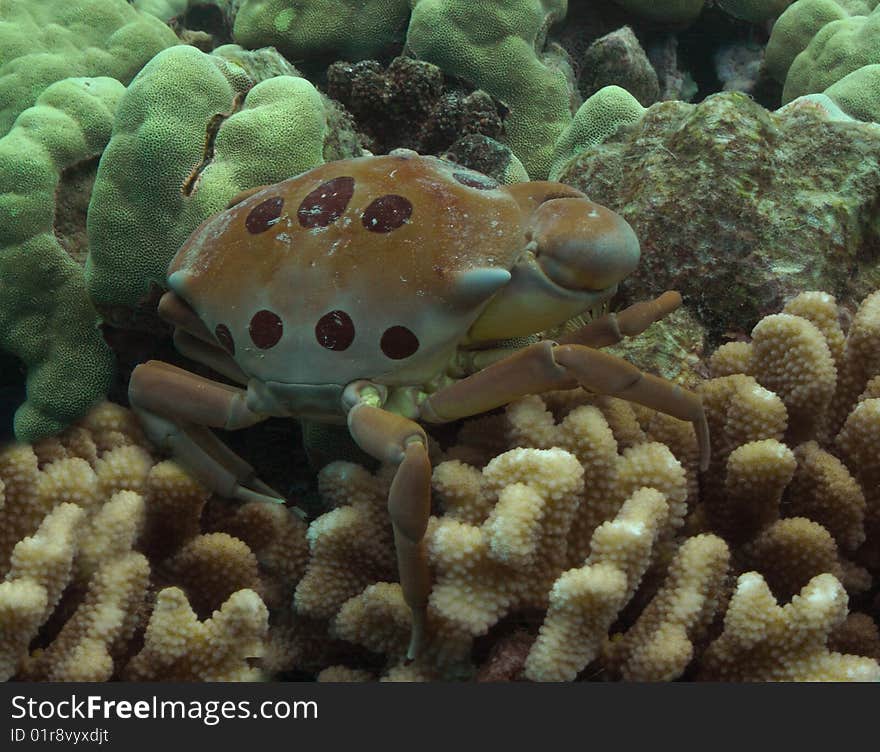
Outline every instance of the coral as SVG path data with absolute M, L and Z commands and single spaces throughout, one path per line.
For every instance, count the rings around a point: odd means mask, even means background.
M 880 185 L 880 131 L 873 125 L 842 121 L 816 102 L 801 99 L 773 114 L 741 93 L 729 92 L 710 96 L 696 106 L 675 101 L 655 104 L 635 123 L 618 129 L 553 171 L 560 181 L 587 191 L 591 199 L 615 210 L 631 223 L 641 243 L 640 265 L 627 279 L 625 301 L 649 298 L 666 289 L 677 289 L 703 328 L 710 346 L 717 346 L 725 335 L 744 335 L 766 314 L 778 310 L 786 299 L 805 289 L 825 289 L 846 305 L 857 301 L 880 285 L 880 265 L 872 249 L 878 241 L 878 210 L 875 197 Z
M 719 599 L 724 592 L 724 582 L 728 568 L 729 552 L 727 544 L 715 535 L 700 535 L 688 539 L 680 546 L 669 566 L 665 581 L 630 629 L 623 634 L 613 635 L 605 646 L 604 663 L 612 673 L 630 681 L 657 681 L 672 680 L 682 675 L 694 657 L 694 645 L 704 638 L 720 604 Z
M 293 585 L 305 568 L 305 525 L 287 509 L 249 505 L 229 511 L 171 462 L 156 462 L 131 412 L 104 402 L 59 436 L 30 445 L 12 444 L 0 451 L 0 571 L 6 575 L 0 589 L 0 670 L 5 678 L 62 681 L 99 681 L 122 677 L 157 680 L 255 679 L 263 674 L 247 660 L 264 654 L 271 640 L 266 630 L 284 630 L 269 623 L 266 601 L 277 605 L 289 601 Z
M 338 59 L 363 60 L 377 57 L 399 48 L 404 38 L 410 9 L 410 0 L 325 0 L 308 3 L 293 3 L 288 0 L 242 0 L 236 14 L 233 33 L 235 41 L 247 47 L 275 46 L 284 56 L 294 61 L 305 60 L 312 62 Z
M 525 677 L 535 681 L 570 681 L 597 656 L 612 623 L 637 588 L 652 559 L 652 550 L 670 511 L 662 493 L 651 488 L 642 488 L 633 494 L 623 505 L 614 520 L 600 525 L 593 535 L 590 546 L 591 552 L 584 566 L 566 571 L 553 583 L 546 617 L 525 663 Z
M 447 74 L 463 78 L 506 104 L 511 110 L 505 122 L 505 142 L 522 162 L 533 179 L 545 179 L 550 168 L 553 145 L 571 118 L 570 104 L 572 85 L 558 63 L 544 49 L 548 27 L 564 16 L 567 4 L 561 0 L 508 0 L 490 5 L 473 3 L 468 0 L 418 0 L 414 5 L 406 40 L 407 47 L 418 57 L 438 65 Z
M 549 175 L 556 181 L 569 160 L 592 147 L 598 145 L 613 135 L 623 126 L 636 123 L 644 116 L 646 110 L 633 95 L 619 86 L 609 84 L 595 93 L 579 108 L 571 122 L 560 135 L 554 146 L 553 160 Z
M 876 9 L 868 16 L 854 15 L 831 21 L 822 26 L 811 40 L 805 49 L 794 58 L 787 72 L 782 98 L 785 103 L 805 94 L 822 92 L 845 76 L 867 65 L 880 63 L 880 45 L 876 42 L 880 34 L 880 10 Z
M 762 577 L 757 572 L 748 572 L 739 577 L 724 619 L 724 632 L 708 648 L 703 658 L 699 678 L 720 681 L 880 681 L 880 665 L 873 659 L 831 652 L 826 645 L 829 633 L 846 618 L 847 598 L 842 585 L 830 574 L 818 574 L 785 606 L 779 606 Z
M 99 165 L 88 218 L 90 248 L 86 266 L 87 287 L 94 302 L 109 321 L 128 321 L 128 311 L 147 296 L 151 285 L 164 288 L 166 267 L 176 251 L 200 222 L 223 208 L 233 196 L 244 189 L 281 180 L 329 159 L 360 152 L 353 139 L 343 134 L 348 125 L 333 126 L 338 113 L 319 93 L 273 50 L 248 52 L 229 44 L 208 55 L 188 46 L 171 48 L 155 56 L 134 79 L 120 101 L 113 134 Z
M 20 359 L 27 370 L 27 398 L 15 413 L 15 433 L 20 440 L 34 440 L 61 430 L 105 395 L 112 371 L 112 357 L 97 329 L 97 315 L 89 300 L 81 267 L 68 251 L 60 221 L 59 203 L 66 192 L 65 174 L 98 157 L 110 137 L 114 112 L 124 87 L 118 81 L 108 78 L 67 79 L 53 84 L 38 96 L 34 106 L 22 112 L 9 132 L 0 139 L 0 278 L 0 348 Z
M 710 361 L 715 375 L 700 386 L 713 439 L 713 464 L 697 485 L 696 440 L 686 424 L 643 408 L 576 390 L 524 398 L 507 406 L 503 414 L 467 421 L 434 470 L 435 511 L 426 535 L 434 579 L 428 614 L 430 644 L 414 665 L 401 664 L 409 632 L 409 612 L 398 585 L 388 577 L 391 536 L 383 508 L 391 475 L 387 467 L 374 476 L 354 465 L 338 462 L 324 469 L 321 488 L 334 508 L 309 526 L 313 545 L 297 611 L 326 621 L 333 636 L 385 656 L 384 680 L 418 681 L 467 676 L 484 680 L 560 680 L 592 675 L 646 681 L 673 680 L 689 674 L 705 679 L 866 679 L 880 670 L 872 659 L 871 622 L 855 619 L 852 635 L 834 628 L 846 617 L 846 592 L 861 598 L 876 577 L 878 461 L 873 448 L 880 437 L 880 364 L 874 362 L 878 321 L 875 294 L 867 298 L 845 328 L 834 298 L 824 293 L 804 293 L 755 327 L 753 339 L 721 347 Z M 493 647 L 479 668 L 468 661 L 477 657 L 477 638 Z M 831 416 L 849 399 L 848 419 L 835 429 Z M 804 393 L 819 406 L 810 416 L 802 410 Z M 730 590 L 729 568 L 742 587 Z M 828 645 L 854 646 L 837 654 Z M 712 625 L 725 614 L 723 631 Z M 758 606 L 747 596 L 758 588 Z M 759 619 L 749 633 L 747 618 Z
M 183 591 L 178 588 L 166 588 L 159 593 L 144 636 L 144 648 L 128 663 L 124 676 L 129 681 L 154 681 L 160 679 L 168 681 L 253 681 L 259 678 L 259 670 L 250 666 L 247 659 L 261 656 L 268 625 L 268 611 L 256 593 L 248 589 L 236 591 L 210 619 L 201 623 L 191 608 Z
M 0 10 L 0 103 L 0 137 L 8 132 L 19 114 L 34 104 L 41 93 L 53 83 L 70 77 L 111 77 L 126 84 L 151 57 L 164 48 L 177 44 L 177 38 L 162 22 L 148 14 L 138 12 L 124 0 L 87 0 L 73 4 L 62 0 L 6 0 Z
M 880 121 L 880 48 L 876 43 L 880 13 L 875 0 L 797 0 L 780 17 L 774 27 L 765 54 L 765 68 L 777 81 L 784 84 L 782 101 L 786 103 L 806 94 L 823 92 L 850 116 L 862 120 Z

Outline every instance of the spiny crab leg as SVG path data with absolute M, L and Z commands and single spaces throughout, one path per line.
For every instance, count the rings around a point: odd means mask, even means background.
M 170 451 L 177 460 L 210 489 L 220 495 L 245 501 L 265 501 L 284 503 L 283 496 L 254 476 L 254 468 L 228 448 L 208 427 L 223 428 L 229 430 L 248 427 L 262 420 L 263 416 L 251 412 L 246 404 L 246 391 L 213 381 L 160 361 L 151 360 L 134 368 L 129 385 L 129 398 L 132 406 L 141 419 L 150 438 L 163 449 Z
M 424 537 L 430 515 L 431 501 L 431 465 L 428 455 L 426 434 L 418 424 L 408 419 L 360 401 L 352 407 L 348 414 L 348 425 L 352 436 L 363 450 L 380 461 L 392 462 L 398 465 L 389 493 L 388 506 L 393 528 L 400 583 L 404 598 L 412 613 L 412 625 L 407 657 L 410 661 L 420 654 L 425 638 L 427 605 L 431 584 Z
M 606 314 L 558 340 L 560 344 L 579 344 L 594 348 L 601 348 L 618 343 L 625 337 L 635 336 L 645 331 L 648 327 L 676 310 L 682 303 L 681 295 L 676 291 L 666 291 L 656 299 L 638 302 L 619 312 Z
M 491 410 L 522 396 L 557 389 L 568 389 L 578 385 L 594 393 L 618 397 L 693 423 L 699 446 L 701 471 L 708 469 L 710 454 L 709 430 L 700 397 L 672 382 L 647 374 L 621 358 L 578 344 L 559 345 L 547 340 L 534 344 L 483 370 L 435 393 L 422 404 L 420 417 L 429 422 L 446 422 Z

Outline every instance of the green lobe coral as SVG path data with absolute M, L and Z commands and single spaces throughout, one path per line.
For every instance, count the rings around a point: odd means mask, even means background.
M 112 372 L 112 358 L 98 331 L 96 314 L 87 296 L 81 268 L 66 252 L 55 233 L 56 197 L 65 170 L 97 157 L 110 137 L 114 111 L 125 87 L 112 78 L 72 78 L 50 85 L 39 97 L 35 105 L 20 114 L 10 132 L 0 140 L 0 283 L 0 348 L 18 357 L 27 368 L 27 401 L 16 410 L 15 433 L 20 440 L 33 440 L 58 431 L 80 415 L 106 391 Z
M 159 51 L 178 42 L 174 33 L 154 16 L 138 12 L 124 0 L 88 0 L 72 3 L 67 0 L 4 0 L 0 10 L 0 136 L 9 130 L 18 114 L 33 104 L 41 92 L 52 83 L 73 76 L 110 76 L 126 84 L 148 60 Z
M 402 42 L 409 14 L 409 0 L 327 0 L 306 3 L 287 0 L 243 0 L 236 16 L 233 32 L 235 40 L 242 45 L 252 47 L 272 45 L 294 62 L 306 60 L 340 57 L 355 60 L 367 59 L 381 55 Z
M 564 72 L 548 58 L 542 55 L 548 27 L 564 17 L 567 9 L 567 0 L 504 0 L 492 4 L 475 3 L 470 0 L 412 0 L 414 6 L 407 37 L 407 46 L 414 54 L 439 66 L 448 74 L 463 78 L 504 102 L 511 110 L 505 123 L 506 141 L 533 179 L 546 178 L 551 164 L 553 144 L 571 120 L 571 87 Z
M 88 216 L 90 251 L 85 270 L 91 296 L 103 314 L 113 321 L 116 313 L 134 306 L 148 294 L 151 283 L 164 286 L 165 271 L 172 256 L 201 221 L 221 210 L 236 193 L 251 187 L 278 182 L 321 163 L 327 149 L 329 158 L 339 158 L 355 148 L 351 143 L 340 144 L 328 118 L 335 115 L 310 82 L 294 75 L 276 75 L 286 65 L 270 51 L 245 52 L 236 46 L 221 47 L 209 56 L 194 48 L 181 46 L 159 53 L 133 80 L 120 104 L 113 135 L 100 164 Z

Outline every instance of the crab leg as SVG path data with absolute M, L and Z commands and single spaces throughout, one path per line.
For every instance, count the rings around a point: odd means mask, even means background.
M 556 345 L 548 340 L 530 346 L 432 395 L 421 405 L 421 417 L 428 422 L 445 422 L 491 410 L 522 396 L 554 389 L 568 389 L 579 384 L 590 392 L 618 397 L 693 423 L 699 444 L 701 470 L 707 470 L 710 454 L 709 430 L 700 397 L 676 384 L 643 372 L 623 359 L 579 344 Z
M 246 391 L 210 380 L 163 362 L 153 360 L 135 367 L 129 385 L 129 398 L 132 406 L 141 418 L 148 435 L 161 447 L 172 452 L 176 459 L 210 489 L 220 495 L 247 501 L 284 502 L 283 496 L 254 476 L 254 468 L 233 452 L 210 431 L 208 426 L 230 430 L 247 427 L 263 420 L 265 416 L 254 413 L 246 406 Z
M 209 367 L 230 379 L 244 385 L 249 380 L 232 357 L 216 344 L 216 340 L 194 310 L 181 298 L 171 290 L 162 296 L 158 305 L 158 313 L 161 318 L 175 327 L 174 336 L 174 344 L 178 352 Z
M 618 343 L 625 337 L 630 337 L 641 333 L 654 323 L 676 310 L 682 303 L 681 295 L 675 291 L 667 291 L 654 300 L 638 302 L 618 313 L 610 313 L 600 317 L 559 340 L 560 344 L 579 344 L 594 348 L 601 348 Z
M 431 587 L 424 537 L 430 515 L 431 499 L 431 466 L 427 450 L 427 439 L 424 431 L 417 423 L 388 411 L 360 402 L 352 407 L 348 414 L 348 425 L 352 436 L 363 450 L 380 461 L 397 463 L 398 467 L 390 488 L 388 506 L 393 528 L 399 575 L 404 598 L 412 613 L 412 624 L 407 656 L 410 661 L 419 655 L 425 639 L 427 602 Z

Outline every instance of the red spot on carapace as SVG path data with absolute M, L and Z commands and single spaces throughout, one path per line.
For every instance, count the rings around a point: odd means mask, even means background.
M 315 327 L 315 333 L 318 343 L 324 348 L 336 351 L 346 350 L 353 342 L 355 335 L 354 323 L 348 314 L 340 310 L 334 310 L 321 317 Z
M 335 178 L 321 184 L 304 198 L 299 207 L 297 214 L 300 225 L 305 228 L 326 227 L 337 220 L 345 211 L 354 193 L 355 182 L 354 178 L 344 176 Z
M 249 325 L 249 334 L 254 344 L 261 349 L 269 349 L 278 343 L 283 333 L 283 325 L 279 316 L 271 311 L 263 309 L 257 312 L 252 318 Z
M 404 197 L 396 194 L 387 194 L 376 199 L 365 209 L 362 219 L 363 227 L 372 232 L 385 233 L 395 230 L 407 222 L 413 211 L 412 203 Z
M 280 216 L 284 201 L 282 197 L 272 197 L 261 202 L 250 211 L 245 221 L 246 229 L 252 234 L 259 234 L 269 229 L 272 225 L 276 223 Z
M 383 334 L 381 338 L 380 345 L 383 352 L 387 357 L 396 360 L 406 358 L 414 354 L 419 349 L 419 341 L 415 334 L 409 329 L 403 326 L 394 326 L 387 329 Z
M 217 340 L 224 349 L 231 355 L 235 355 L 235 344 L 230 329 L 226 325 L 221 323 L 216 326 L 214 334 Z

